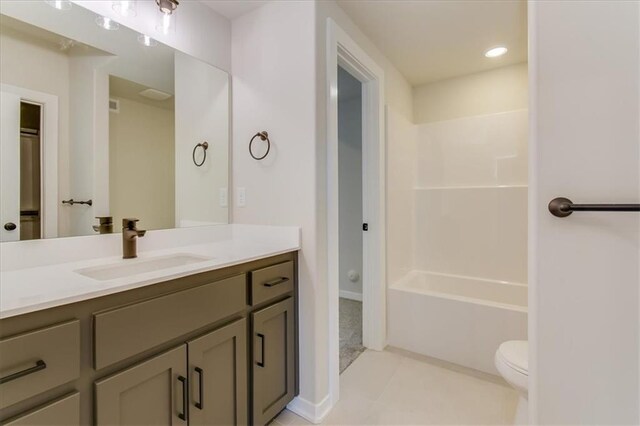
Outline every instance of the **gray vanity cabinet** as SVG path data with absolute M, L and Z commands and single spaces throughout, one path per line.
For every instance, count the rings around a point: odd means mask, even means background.
M 190 382 L 189 424 L 194 426 L 203 425 L 242 425 L 247 424 L 247 415 L 248 411 L 247 400 L 248 396 L 247 381 L 247 344 L 246 340 L 247 324 L 245 319 L 241 319 L 228 325 L 188 342 L 188 351 Z
M 252 380 L 253 418 L 253 424 L 262 425 L 267 423 L 284 408 L 293 398 L 295 394 L 296 373 L 295 356 L 295 339 L 294 300 L 290 297 L 251 314 L 252 322 L 253 354 Z
M 95 388 L 95 413 L 97 425 L 187 425 L 188 396 L 186 362 L 187 354 L 186 344 L 175 348 L 97 382 Z
M 297 394 L 297 254 L 292 252 L 216 270 L 209 271 L 88 300 L 0 320 L 0 425 L 92 425 L 105 426 L 178 425 L 183 426 L 268 424 Z

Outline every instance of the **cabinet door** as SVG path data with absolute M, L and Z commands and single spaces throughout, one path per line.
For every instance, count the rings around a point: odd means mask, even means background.
M 190 385 L 190 425 L 238 425 L 247 424 L 247 342 L 247 326 L 244 318 L 210 333 L 188 342 Z
M 135 366 L 96 382 L 96 425 L 187 425 L 188 405 L 187 400 L 188 392 L 186 366 L 187 353 L 185 344 L 143 362 Z
M 62 398 L 56 401 L 39 408 L 34 409 L 30 412 L 1 424 L 7 426 L 80 426 L 80 398 L 78 392 Z
M 252 327 L 253 381 L 252 385 L 253 407 L 253 424 L 262 425 L 267 423 L 277 415 L 293 398 L 295 394 L 295 377 L 296 373 L 295 356 L 295 332 L 294 305 L 292 297 L 263 309 L 252 314 Z

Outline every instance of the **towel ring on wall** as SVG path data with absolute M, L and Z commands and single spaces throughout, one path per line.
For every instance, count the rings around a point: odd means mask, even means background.
M 270 149 L 270 142 L 267 131 L 262 131 L 257 133 L 251 138 L 249 146 L 249 152 L 252 158 L 256 160 L 262 160 L 268 156 Z M 266 141 L 267 143 L 267 149 L 264 155 L 258 158 L 255 154 L 254 156 L 252 149 L 252 145 L 254 141 L 258 136 L 262 141 Z
M 204 163 L 206 160 L 206 155 L 209 145 L 206 141 L 202 143 L 198 143 L 194 148 L 192 154 L 192 158 L 194 163 L 197 167 L 201 167 Z M 199 164 L 197 161 L 195 156 L 196 154 L 197 148 L 198 148 L 202 146 L 203 150 L 204 156 L 201 162 Z

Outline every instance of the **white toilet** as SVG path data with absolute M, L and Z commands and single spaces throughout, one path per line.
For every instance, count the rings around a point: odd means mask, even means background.
M 515 424 L 520 425 L 528 425 L 528 341 L 508 341 L 501 344 L 495 354 L 495 364 L 497 369 L 505 380 L 514 388 L 519 392 L 519 398 L 515 420 Z

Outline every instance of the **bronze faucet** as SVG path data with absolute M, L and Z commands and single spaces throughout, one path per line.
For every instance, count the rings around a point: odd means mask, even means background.
M 126 218 L 122 220 L 123 228 L 122 232 L 123 250 L 123 259 L 137 258 L 137 239 L 144 236 L 147 230 L 138 230 L 136 227 L 136 223 L 140 220 L 133 218 Z
M 93 225 L 93 230 L 97 232 L 99 232 L 99 234 L 109 234 L 113 233 L 113 226 L 112 217 L 110 216 L 106 216 L 104 217 L 97 217 L 95 218 L 99 220 L 99 225 Z

